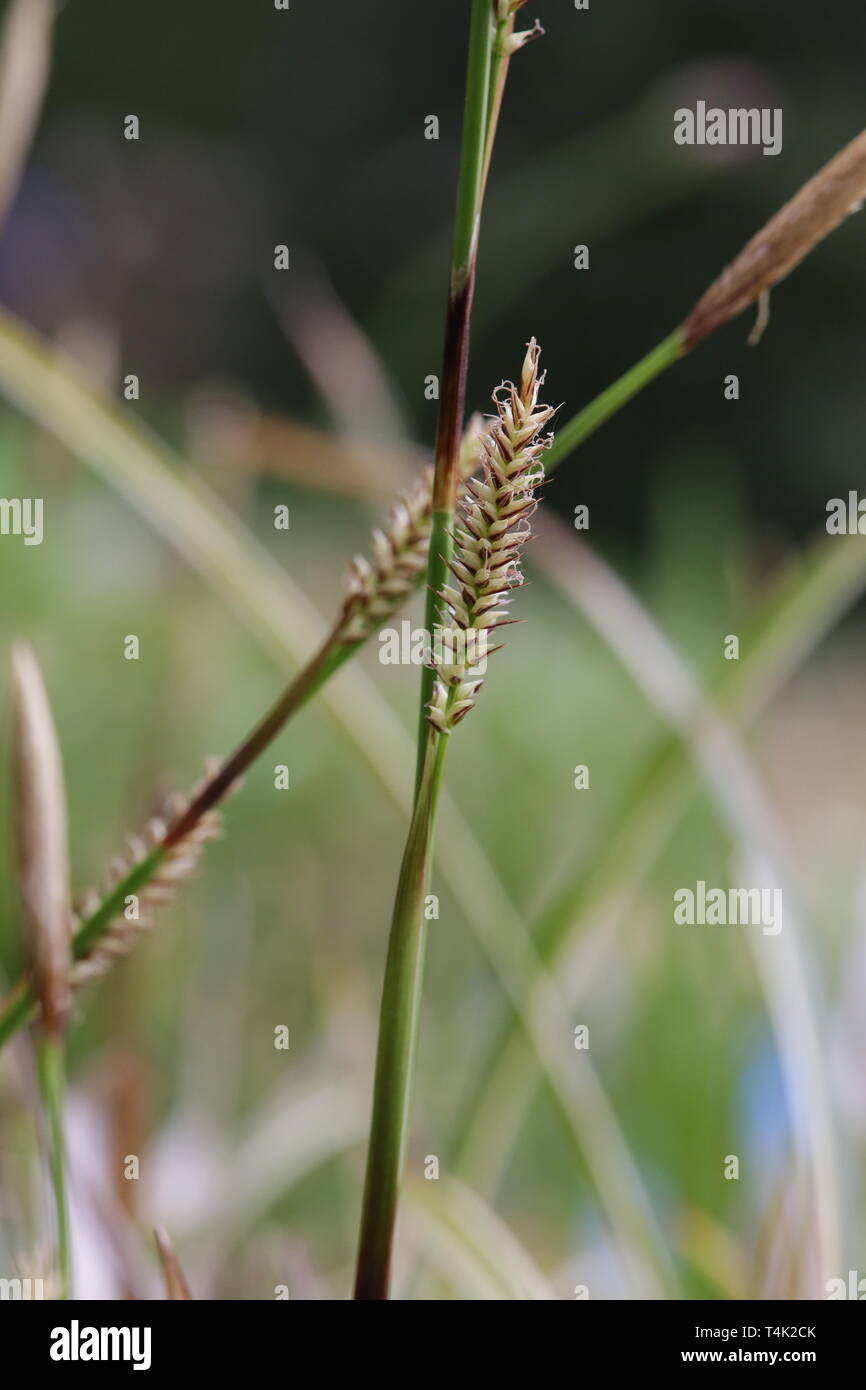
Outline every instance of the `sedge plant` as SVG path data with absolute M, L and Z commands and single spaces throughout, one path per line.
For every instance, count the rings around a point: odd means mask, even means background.
M 374 632 L 409 599 L 425 578 L 432 509 L 430 470 L 394 506 L 383 531 L 374 533 L 372 560 L 358 559 L 351 566 L 346 601 L 326 639 L 270 709 L 230 755 L 204 778 L 188 802 L 166 819 L 164 831 L 100 897 L 91 894 L 75 925 L 72 946 L 74 960 L 85 960 L 117 922 L 127 896 L 138 892 L 216 807 L 270 743 Z M 544 462 L 548 475 L 645 387 L 724 324 L 764 296 L 853 211 L 866 194 L 866 135 L 864 131 L 839 153 L 762 228 L 704 294 L 678 328 L 560 428 Z M 24 408 L 49 427 L 54 421 L 43 409 L 44 399 L 55 398 L 45 381 L 45 398 L 39 386 L 45 373 L 39 352 L 20 331 L 13 337 L 6 330 L 0 334 L 0 376 Z M 0 1047 L 32 1016 L 37 1001 L 31 979 L 22 979 L 0 1006 Z M 461 439 L 458 470 L 465 480 L 476 471 L 479 447 L 476 429 L 470 428 Z M 487 113 L 483 130 L 482 185 L 486 175 L 496 109 L 490 87 L 498 65 L 493 58 L 488 78 Z M 500 20 L 491 39 L 491 51 L 501 53 L 495 82 L 501 93 L 509 39 L 520 42 Z M 73 404 L 78 421 L 101 410 L 86 392 L 75 388 Z M 427 695 L 432 691 L 432 676 L 427 676 Z

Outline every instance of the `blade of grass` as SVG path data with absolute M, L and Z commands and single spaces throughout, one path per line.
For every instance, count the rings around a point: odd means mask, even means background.
M 412 1181 L 407 1184 L 407 1216 L 424 1241 L 424 1252 L 438 1270 L 462 1292 L 483 1300 L 512 1301 L 550 1301 L 556 1298 L 555 1290 L 513 1233 L 481 1197 L 456 1179 L 443 1178 L 433 1182 Z
M 440 737 L 429 743 L 403 857 L 391 925 L 382 996 L 373 1101 L 354 1298 L 364 1300 L 379 1300 L 389 1297 L 393 1241 L 399 1189 L 405 1157 L 411 1089 L 417 1038 L 426 937 L 424 907 L 434 822 L 446 740 Z
M 56 1218 L 56 1251 L 59 1286 L 58 1296 L 62 1301 L 70 1297 L 70 1257 L 65 1145 L 63 1119 L 65 1087 L 65 1044 L 62 1035 L 42 1034 L 37 1041 L 38 1074 L 40 1090 L 48 1123 L 49 1143 L 49 1160 Z

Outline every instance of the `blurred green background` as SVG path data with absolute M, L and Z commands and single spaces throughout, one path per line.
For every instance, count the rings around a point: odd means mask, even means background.
M 862 539 L 822 536 L 826 501 L 859 485 L 866 274 L 860 218 L 852 218 L 774 294 L 770 327 L 754 351 L 739 320 L 655 383 L 559 470 L 545 493 L 551 518 L 505 648 L 451 751 L 439 859 L 397 1297 L 604 1297 L 823 1297 L 827 1278 L 864 1268 L 866 884 Z M 59 11 L 43 116 L 0 242 L 0 299 L 118 400 L 128 372 L 140 376 L 141 401 L 123 405 L 179 451 L 181 479 L 203 478 L 285 576 L 256 622 L 238 608 L 231 577 L 211 585 L 133 504 L 58 439 L 4 404 L 0 424 L 0 496 L 45 498 L 45 544 L 0 537 L 1 643 L 29 639 L 45 670 L 66 758 L 75 886 L 87 888 L 169 789 L 191 787 L 206 755 L 227 753 L 265 709 L 339 604 L 345 565 L 432 438 L 436 417 L 423 380 L 438 369 L 461 114 L 467 6 L 231 3 L 131 6 L 72 0 Z M 373 642 L 257 764 L 225 811 L 225 836 L 131 960 L 79 1000 L 68 1097 L 78 1295 L 159 1297 L 148 1228 L 165 1221 L 201 1298 L 344 1298 L 350 1289 L 385 938 L 406 823 L 417 670 L 380 665 Z M 535 333 L 565 420 L 677 324 L 742 242 L 863 123 L 861 7 L 631 0 L 615 8 L 539 1 L 523 12 L 548 32 L 512 62 L 481 239 L 468 404 L 481 410 Z M 47 1223 L 33 1180 L 34 1118 L 27 1048 L 10 1049 L 0 1070 L 0 1271 L 42 1267 Z M 695 102 L 784 108 L 783 154 L 675 148 L 672 111 Z M 675 927 L 671 894 L 696 883 L 783 883 L 785 929 Z M 4 738 L 0 958 L 11 980 L 22 960 L 8 834 L 8 738 Z M 669 733 L 686 668 L 713 693 L 734 734 L 686 709 L 687 738 Z M 535 987 L 527 931 L 547 958 L 555 1008 Z M 517 998 L 544 1061 L 509 1026 L 508 988 Z M 590 505 L 589 534 L 568 530 L 577 503 Z M 291 271 L 272 270 L 275 244 L 290 246 Z M 741 635 L 740 663 L 721 658 L 729 633 Z M 141 1155 L 140 1181 L 123 1180 L 125 1155 Z M 573 270 L 572 248 L 590 245 L 590 271 Z M 273 507 L 290 505 L 290 531 L 274 531 Z M 722 398 L 728 372 L 740 376 L 740 400 Z M 574 1050 L 572 1029 L 589 1026 L 589 1053 Z M 141 121 L 138 143 L 121 137 L 128 113 Z M 590 766 L 590 790 L 574 790 L 576 765 Z M 439 1157 L 440 1182 L 424 1181 L 426 1156 Z M 439 115 L 440 140 L 424 140 L 426 115 Z M 129 633 L 141 638 L 138 662 L 122 657 Z M 290 1051 L 273 1048 L 277 1025 L 290 1027 Z M 274 790 L 276 765 L 289 766 L 290 790 Z M 740 1157 L 739 1181 L 724 1178 L 727 1155 Z

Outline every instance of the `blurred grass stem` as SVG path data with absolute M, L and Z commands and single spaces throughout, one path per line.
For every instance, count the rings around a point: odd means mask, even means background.
M 39 1039 L 37 1047 L 39 1085 L 48 1124 L 49 1138 L 49 1160 L 56 1215 L 56 1253 L 59 1282 L 59 1299 L 68 1299 L 70 1292 L 70 1274 L 68 1208 L 65 1173 L 65 1151 L 63 1127 L 63 1108 L 65 1088 L 65 1048 L 63 1034 L 45 1032 Z
M 426 937 L 424 907 L 437 802 L 447 739 L 434 735 L 425 741 L 425 758 L 401 865 L 391 926 L 383 988 L 373 1102 L 355 1289 L 356 1300 L 381 1300 L 388 1297 L 398 1193 L 405 1154 L 411 1086 L 418 1031 Z

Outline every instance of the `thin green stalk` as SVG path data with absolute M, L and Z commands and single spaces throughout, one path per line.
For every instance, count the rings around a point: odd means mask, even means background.
M 427 570 L 424 627 L 432 642 L 439 619 L 440 600 L 438 596 L 447 580 L 448 568 L 453 549 L 452 535 L 454 514 L 452 510 L 435 510 L 432 514 L 431 531 Z M 420 706 L 417 738 L 416 791 L 420 785 L 425 753 L 428 728 L 426 713 L 433 691 L 434 674 L 432 668 L 425 665 L 422 669 Z
M 399 1183 L 404 1159 L 422 984 L 425 936 L 424 905 L 445 740 L 431 728 L 426 716 L 435 684 L 432 667 L 424 666 L 421 676 L 414 807 L 400 872 L 390 934 L 381 1009 L 375 1083 L 355 1289 L 355 1299 L 383 1300 L 389 1297 L 391 1261 Z M 446 582 L 452 547 L 453 518 L 459 481 L 471 310 L 479 223 L 488 151 L 493 135 L 490 101 L 490 75 L 496 32 L 490 0 L 472 0 L 462 145 L 444 342 L 432 496 L 431 536 L 427 556 L 425 626 L 431 644 L 439 616 L 439 596 Z
M 490 109 L 490 78 L 496 32 L 490 0 L 472 0 L 462 147 L 443 350 L 432 497 L 432 525 L 426 578 L 425 629 L 432 639 L 438 616 L 438 595 L 446 582 L 457 489 L 460 478 L 460 448 L 465 410 L 465 393 L 478 232 L 488 156 L 494 136 L 496 111 Z M 422 671 L 417 742 L 416 785 L 420 783 L 427 727 L 426 712 L 433 690 L 433 671 L 425 666 Z
M 57 1264 L 59 1279 L 59 1298 L 66 1300 L 70 1293 L 70 1275 L 68 1213 L 65 1173 L 65 1152 L 63 1122 L 63 1106 L 65 1087 L 65 1048 L 62 1034 L 44 1033 L 38 1041 L 38 1070 L 40 1090 L 48 1123 L 50 1155 L 50 1167 L 56 1214 Z
M 298 674 L 255 728 L 222 765 L 214 776 L 208 779 L 183 813 L 168 827 L 163 843 L 165 850 L 180 842 L 210 809 L 219 802 L 235 781 L 242 776 L 293 715 L 299 712 L 351 655 L 354 648 L 338 640 L 336 627 L 326 638 L 317 653 Z
M 356 1300 L 384 1300 L 388 1297 L 399 1185 L 404 1162 L 421 999 L 426 938 L 425 899 L 437 803 L 447 739 L 430 729 L 412 818 L 400 870 L 390 934 L 381 1006 L 373 1105 L 354 1296 Z
M 494 34 L 491 0 L 472 0 L 469 40 L 464 117 L 452 255 L 452 289 L 460 289 L 470 277 L 476 248 L 486 150 L 488 146 L 488 105 Z

